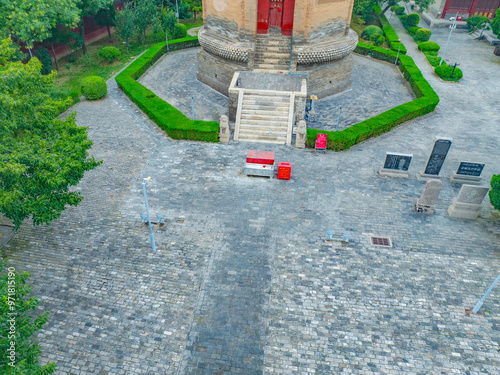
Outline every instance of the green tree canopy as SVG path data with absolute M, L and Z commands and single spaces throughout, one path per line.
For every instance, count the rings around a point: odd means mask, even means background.
M 495 17 L 494 17 L 490 24 L 491 28 L 491 29 L 496 36 L 500 38 L 500 8 L 496 10 Z
M 13 34 L 24 42 L 31 49 L 34 42 L 40 42 L 51 37 L 51 30 L 59 24 L 65 25 L 74 28 L 79 20 L 79 10 L 77 6 L 77 0 L 0 0 L 0 13 L 2 16 L 2 21 L 0 24 L 0 39 L 7 38 Z
M 55 71 L 48 75 L 42 75 L 40 62 L 35 57 L 26 64 L 8 61 L 14 52 L 11 39 L 1 41 L 0 50 L 0 105 L 0 212 L 13 221 L 16 231 L 25 220 L 31 217 L 34 225 L 47 224 L 59 217 L 67 205 L 76 205 L 84 198 L 77 192 L 70 192 L 68 187 L 76 185 L 83 177 L 84 172 L 96 168 L 100 163 L 89 157 L 88 152 L 92 145 L 87 136 L 86 128 L 76 126 L 75 112 L 65 120 L 58 119 L 59 112 L 69 104 L 68 100 L 54 101 L 49 94 L 55 75 Z
M 489 192 L 490 201 L 494 208 L 500 211 L 500 174 L 496 175 L 493 175 L 491 181 L 491 189 Z
M 7 375 L 45 375 L 54 373 L 56 366 L 53 362 L 43 366 L 39 366 L 40 347 L 33 339 L 33 334 L 41 329 L 48 319 L 48 311 L 34 319 L 30 316 L 30 312 L 37 309 L 39 302 L 36 297 L 27 297 L 33 289 L 26 283 L 30 275 L 25 272 L 20 274 L 12 267 L 6 268 L 0 257 L 0 328 L 2 332 L 0 336 L 0 373 Z

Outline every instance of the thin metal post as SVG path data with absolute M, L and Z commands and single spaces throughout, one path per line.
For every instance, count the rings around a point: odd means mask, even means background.
M 191 98 L 192 108 L 192 119 L 195 120 L 195 116 L 194 103 L 194 97 Z
M 398 48 L 397 55 L 395 63 L 395 66 L 397 66 L 398 59 L 400 51 L 400 45 Z
M 338 121 L 336 129 L 337 132 L 339 129 L 340 120 L 341 112 L 342 107 L 340 106 L 339 108 Z
M 495 280 L 488 289 L 483 297 L 475 306 L 472 311 L 473 313 L 477 313 L 478 311 L 481 307 L 485 300 L 498 282 L 500 281 L 500 273 Z
M 456 68 L 458 64 L 456 62 L 455 64 L 452 71 L 450 78 L 453 78 L 454 71 Z
M 165 32 L 166 42 L 167 52 L 169 52 L 168 36 L 168 32 L 166 29 Z
M 178 4 L 178 0 L 176 0 L 176 13 L 177 23 L 179 23 L 179 15 Z
M 32 53 L 31 48 L 28 47 L 29 52 L 30 56 L 30 58 L 33 58 L 33 54 Z
M 155 242 L 152 230 L 152 229 L 149 210 L 147 197 L 146 188 L 148 181 L 150 178 L 151 177 L 145 178 L 144 177 L 143 184 L 143 190 L 146 208 L 147 214 L 148 223 L 149 227 L 151 242 L 153 252 L 156 252 Z
M 290 49 L 289 66 L 289 75 L 291 72 L 292 57 L 293 43 L 293 30 L 291 30 L 291 34 Z
M 450 39 L 453 31 L 455 27 L 457 16 L 458 18 L 458 10 L 454 19 L 452 26 L 451 26 L 449 35 L 444 49 L 443 54 L 440 61 L 439 65 L 440 67 L 445 57 L 446 52 L 448 45 Z

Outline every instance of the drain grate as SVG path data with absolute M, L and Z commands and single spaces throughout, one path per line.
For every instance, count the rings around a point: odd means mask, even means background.
M 392 243 L 390 238 L 388 237 L 371 237 L 371 241 L 372 245 L 379 246 L 388 247 L 392 247 Z

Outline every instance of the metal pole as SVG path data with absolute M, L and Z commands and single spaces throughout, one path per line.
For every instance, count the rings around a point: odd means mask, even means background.
M 397 66 L 397 63 L 400 51 L 400 45 L 398 48 L 397 55 L 395 63 L 395 66 Z
M 291 34 L 290 49 L 289 67 L 289 75 L 291 72 L 292 57 L 293 41 L 293 30 L 291 30 Z
M 340 120 L 341 112 L 342 107 L 340 105 L 338 117 L 338 121 L 336 129 L 337 132 L 339 129 Z
M 454 71 L 457 65 L 457 63 L 455 63 L 455 64 L 452 71 L 450 78 L 453 78 Z
M 166 42 L 167 52 L 169 52 L 168 36 L 168 33 L 166 29 L 165 32 Z
M 194 97 L 191 98 L 192 107 L 192 111 L 193 115 L 192 114 L 192 119 L 195 120 L 195 116 L 194 103 Z
M 177 23 L 179 23 L 179 15 L 178 4 L 178 0 L 176 0 L 176 13 Z
M 450 29 L 450 32 L 445 46 L 442 57 L 439 64 L 440 67 L 444 59 L 446 52 L 449 41 L 451 37 L 452 31 L 454 30 L 456 22 L 456 20 L 458 16 L 458 10 L 457 12 L 452 25 Z
M 156 252 L 155 242 L 152 230 L 152 229 L 149 210 L 147 196 L 146 191 L 146 187 L 150 177 L 146 178 L 144 178 L 143 183 L 143 190 L 146 207 L 148 222 L 150 234 L 152 248 L 153 252 Z
M 493 289 L 495 286 L 500 280 L 500 273 L 495 280 L 491 285 L 481 300 L 477 303 L 472 311 L 473 313 L 477 313 L 478 311 L 481 307 L 487 297 Z

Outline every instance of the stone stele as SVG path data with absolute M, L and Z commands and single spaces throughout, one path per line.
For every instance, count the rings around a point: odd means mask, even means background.
M 307 126 L 305 121 L 304 120 L 300 120 L 298 124 L 298 128 L 297 129 L 295 147 L 298 148 L 305 148 L 305 145 L 307 137 Z
M 379 175 L 383 176 L 396 177 L 409 178 L 409 173 L 408 171 L 413 155 L 409 154 L 405 154 L 390 152 L 386 152 L 386 158 L 383 167 L 378 171 Z
M 453 199 L 452 205 L 447 209 L 448 216 L 465 219 L 476 219 L 481 209 L 481 204 L 485 196 L 489 190 L 489 187 L 470 185 L 463 184 L 461 188 L 457 197 L 458 198 Z
M 436 179 L 432 179 L 427 181 L 421 196 L 417 201 L 414 207 L 415 211 L 420 213 L 429 214 L 434 214 L 435 210 L 435 205 L 443 185 L 441 181 Z
M 220 125 L 219 138 L 220 142 L 227 143 L 229 142 L 230 133 L 229 129 L 228 116 L 224 115 L 220 117 Z

